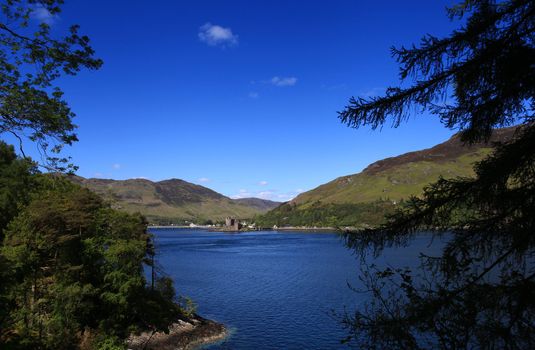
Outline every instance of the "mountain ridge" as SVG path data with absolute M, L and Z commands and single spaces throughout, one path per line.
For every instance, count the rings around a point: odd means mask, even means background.
M 409 152 L 396 156 L 383 159 L 372 163 L 358 173 L 342 176 L 299 195 L 289 202 L 300 204 L 307 201 L 316 200 L 338 203 L 370 202 L 385 197 L 396 200 L 406 198 L 412 194 L 420 194 L 415 189 L 423 190 L 423 185 L 427 185 L 440 177 L 473 176 L 472 164 L 490 153 L 493 142 L 504 142 L 510 140 L 514 135 L 516 127 L 495 130 L 489 141 L 471 145 L 464 145 L 460 140 L 459 134 L 454 135 L 445 141 L 427 149 Z M 380 176 L 385 177 L 380 195 L 377 195 L 377 191 L 368 186 L 364 187 L 364 182 L 368 182 L 369 178 L 376 178 Z M 356 196 L 336 196 L 334 192 L 338 195 L 350 186 L 363 188 L 355 188 L 350 192 Z M 331 193 L 325 193 L 326 186 Z M 360 192 L 360 195 L 352 192 Z
M 358 173 L 342 176 L 301 194 L 258 218 L 259 222 L 265 226 L 277 225 L 306 226 L 376 225 L 382 222 L 384 215 L 377 215 L 376 211 L 389 212 L 401 201 L 413 195 L 418 196 L 425 186 L 435 181 L 440 177 L 448 178 L 473 176 L 473 164 L 491 153 L 493 142 L 505 142 L 513 138 L 517 127 L 511 127 L 495 130 L 488 142 L 466 145 L 461 142 L 459 133 L 449 139 L 430 148 L 406 153 L 374 162 Z
M 158 181 L 153 181 L 146 179 L 131 179 L 121 180 L 94 178 L 86 178 L 72 174 L 70 180 L 97 193 L 111 203 L 113 207 L 133 213 L 138 212 L 146 216 L 150 223 L 161 224 L 183 224 L 187 222 L 203 223 L 221 221 L 230 216 L 242 219 L 248 219 L 274 208 L 282 203 L 256 198 L 232 199 L 206 187 L 175 178 Z
M 424 161 L 446 161 L 455 158 L 476 148 L 481 148 L 482 145 L 489 146 L 494 142 L 504 142 L 511 139 L 516 129 L 514 126 L 510 128 L 496 129 L 492 135 L 488 142 L 471 145 L 463 144 L 460 138 L 459 133 L 455 134 L 446 141 L 426 149 L 404 153 L 400 155 L 386 158 L 369 164 L 361 173 L 373 174 L 387 169 L 393 166 L 409 162 Z

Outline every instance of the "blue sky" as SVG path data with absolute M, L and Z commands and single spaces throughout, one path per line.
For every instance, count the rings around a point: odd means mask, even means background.
M 231 197 L 254 196 L 283 201 L 337 177 L 358 172 L 375 160 L 431 146 L 448 138 L 454 132 L 444 128 L 434 116 L 416 115 L 411 122 L 396 129 L 387 126 L 380 131 L 348 129 L 338 121 L 336 112 L 344 107 L 350 97 L 380 94 L 385 88 L 398 83 L 397 64 L 390 56 L 389 47 L 416 43 L 424 33 L 445 35 L 458 25 L 445 17 L 445 8 L 454 1 L 381 1 L 334 0 L 326 1 L 111 1 L 93 0 L 89 1 L 68 1 L 59 17 L 40 19 L 49 21 L 59 34 L 70 23 L 80 23 L 82 32 L 90 37 L 98 56 L 105 61 L 102 69 L 95 72 L 86 71 L 58 82 L 75 113 L 80 141 L 68 149 L 82 176 L 121 179 L 141 177 L 156 180 L 179 178 L 206 186 Z

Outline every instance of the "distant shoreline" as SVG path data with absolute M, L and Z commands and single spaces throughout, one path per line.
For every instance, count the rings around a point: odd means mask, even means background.
M 225 227 L 201 226 L 202 225 L 192 227 L 190 226 L 184 226 L 162 225 L 149 225 L 148 228 L 165 229 L 204 229 L 213 232 L 241 233 L 244 232 L 267 231 L 296 231 L 319 232 L 339 232 L 341 228 L 329 227 L 284 227 L 270 228 L 246 229 L 238 231 L 226 229 Z
M 278 231 L 301 231 L 320 232 L 335 232 L 339 231 L 339 229 L 334 227 L 280 227 L 276 228 L 272 228 L 269 230 Z
M 200 226 L 202 225 L 191 227 L 192 226 L 187 226 L 169 225 L 148 225 L 148 228 L 169 228 L 188 229 L 197 229 L 201 228 L 206 229 L 204 228 L 209 228 L 209 226 Z

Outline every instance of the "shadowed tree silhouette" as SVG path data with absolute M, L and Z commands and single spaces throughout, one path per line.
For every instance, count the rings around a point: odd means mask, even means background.
M 371 250 L 377 257 L 385 247 L 406 245 L 421 230 L 432 230 L 434 236 L 444 236 L 447 241 L 440 257 L 421 256 L 421 267 L 417 272 L 401 268 L 380 269 L 372 265 L 363 270 L 362 279 L 367 290 L 373 294 L 371 300 L 364 308 L 345 315 L 344 322 L 349 331 L 348 342 L 373 349 L 442 348 L 526 349 L 535 347 L 535 133 L 533 110 L 535 106 L 535 2 L 526 0 L 497 1 L 483 0 L 467 0 L 447 10 L 451 19 L 467 18 L 464 26 L 444 39 L 426 35 L 419 46 L 391 50 L 400 64 L 400 75 L 402 82 L 412 78 L 413 83 L 408 87 L 389 88 L 383 97 L 351 99 L 349 104 L 339 115 L 341 121 L 351 127 L 370 126 L 375 129 L 390 121 L 394 127 L 409 119 L 413 107 L 437 115 L 446 127 L 460 130 L 463 142 L 470 143 L 488 140 L 494 128 L 518 124 L 514 139 L 504 144 L 496 144 L 493 154 L 475 165 L 475 178 L 441 179 L 427 187 L 421 196 L 411 198 L 381 227 L 345 234 L 346 244 L 364 256 Z

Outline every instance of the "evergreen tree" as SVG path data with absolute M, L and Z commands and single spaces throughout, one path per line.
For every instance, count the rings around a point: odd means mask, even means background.
M 395 126 L 408 119 L 413 105 L 437 115 L 447 128 L 459 129 L 464 142 L 471 143 L 488 139 L 494 128 L 518 124 L 515 138 L 507 144 L 496 145 L 494 153 L 475 165 L 475 178 L 442 179 L 426 188 L 422 196 L 412 198 L 382 226 L 345 235 L 347 244 L 364 255 L 370 249 L 379 255 L 384 247 L 404 245 L 419 231 L 433 229 L 435 235 L 447 235 L 448 241 L 440 257 L 422 257 L 422 270 L 416 273 L 400 268 L 379 269 L 370 267 L 363 275 L 363 281 L 374 297 L 366 307 L 347 315 L 344 321 L 350 332 L 347 340 L 369 349 L 480 348 L 533 349 L 535 345 L 535 140 L 534 108 L 535 100 L 535 2 L 528 0 L 467 0 L 447 10 L 450 18 L 466 18 L 466 24 L 443 39 L 427 35 L 419 46 L 391 50 L 401 65 L 400 74 L 402 80 L 413 79 L 413 86 L 389 88 L 384 96 L 369 99 L 353 98 L 340 115 L 341 121 L 354 128 L 368 125 L 375 129 L 390 121 Z

